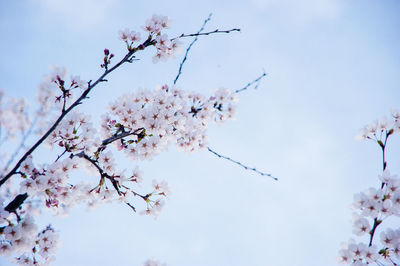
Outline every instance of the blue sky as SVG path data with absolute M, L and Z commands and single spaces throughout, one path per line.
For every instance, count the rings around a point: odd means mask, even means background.
M 240 95 L 237 119 L 221 126 L 213 126 L 209 131 L 210 148 L 279 177 L 278 183 L 244 170 L 205 151 L 189 154 L 176 152 L 173 148 L 151 161 L 140 164 L 148 184 L 155 178 L 168 180 L 174 194 L 157 220 L 133 214 L 125 205 L 108 205 L 91 212 L 82 207 L 74 209 L 68 217 L 56 218 L 47 215 L 40 221 L 43 225 L 50 222 L 60 231 L 62 246 L 53 265 L 139 265 L 148 258 L 154 257 L 171 265 L 240 265 L 307 266 L 336 265 L 335 258 L 340 244 L 351 236 L 351 212 L 349 208 L 354 193 L 378 184 L 377 178 L 381 165 L 378 148 L 371 143 L 355 142 L 354 137 L 363 125 L 387 114 L 392 107 L 400 108 L 400 55 L 398 51 L 400 44 L 400 5 L 398 1 L 284 0 L 218 1 L 157 1 L 145 2 L 108 0 L 104 1 L 77 1 L 39 0 L 34 1 L 1 1 L 0 6 L 0 52 L 0 87 L 9 95 L 33 98 L 42 77 L 52 64 L 67 67 L 70 73 L 78 74 L 84 79 L 93 79 L 99 75 L 103 48 L 110 48 L 118 57 L 124 53 L 124 47 L 117 38 L 117 31 L 126 27 L 136 30 L 154 13 L 168 15 L 174 20 L 170 36 L 197 31 L 209 13 L 213 12 L 213 20 L 206 26 L 209 30 L 239 27 L 243 32 L 201 38 L 192 49 L 178 85 L 186 89 L 198 91 L 206 94 L 219 87 L 238 89 L 265 71 L 269 74 L 257 90 L 250 90 Z M 109 82 L 96 88 L 81 110 L 91 113 L 95 123 L 110 99 L 141 87 L 149 88 L 173 81 L 183 54 L 166 63 L 151 64 L 152 51 L 143 53 L 135 64 L 125 66 L 111 76 Z M 399 141 L 396 135 L 388 150 L 389 170 L 399 174 Z

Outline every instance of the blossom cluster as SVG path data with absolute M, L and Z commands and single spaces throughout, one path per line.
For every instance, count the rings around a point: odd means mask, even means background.
M 353 208 L 359 212 L 354 215 L 353 224 L 353 233 L 358 236 L 366 235 L 371 236 L 373 227 L 376 227 L 391 216 L 400 216 L 400 179 L 395 175 L 390 175 L 390 171 L 386 170 L 379 176 L 383 186 L 377 189 L 372 187 L 366 191 L 354 195 L 354 199 Z M 368 246 L 364 243 L 357 243 L 352 239 L 340 252 L 340 261 L 344 263 L 353 263 L 356 265 L 364 265 L 370 263 L 381 262 L 388 263 L 384 265 L 395 265 L 390 262 L 400 261 L 400 228 L 396 230 L 389 229 L 381 232 L 380 237 L 382 246 L 378 249 L 378 245 L 372 245 Z
M 103 82 L 114 54 L 105 48 L 104 53 L 104 63 L 100 66 L 106 70 L 101 77 L 91 85 L 77 76 L 71 76 L 68 81 L 66 68 L 54 67 L 52 73 L 45 77 L 39 88 L 37 99 L 39 107 L 32 122 L 28 114 L 28 102 L 22 99 L 12 99 L 4 101 L 3 94 L 0 90 L 0 128 L 7 131 L 7 138 L 28 132 L 27 136 L 23 136 L 20 147 L 11 158 L 0 174 L 1 179 L 7 175 L 6 170 L 25 147 L 26 138 L 36 124 L 37 133 L 41 133 L 44 128 L 56 129 L 47 132 L 38 144 L 46 143 L 55 151 L 60 151 L 54 162 L 41 164 L 37 162 L 41 157 L 32 157 L 32 151 L 28 152 L 10 173 L 20 177 L 17 186 L 9 181 L 0 187 L 2 195 L 8 199 L 0 198 L 0 256 L 13 257 L 15 262 L 22 265 L 46 265 L 54 260 L 54 254 L 58 246 L 58 235 L 53 228 L 49 226 L 39 232 L 32 215 L 44 207 L 51 210 L 56 214 L 64 214 L 75 205 L 85 203 L 90 207 L 116 201 L 126 204 L 136 212 L 136 199 L 143 200 L 145 208 L 139 213 L 156 217 L 161 211 L 170 192 L 167 182 L 153 180 L 151 192 L 139 193 L 135 187 L 142 182 L 143 174 L 137 167 L 128 171 L 118 169 L 113 146 L 133 159 L 149 160 L 159 153 L 166 150 L 170 144 L 176 145 L 180 150 L 191 152 L 206 146 L 207 142 L 206 129 L 210 122 L 221 123 L 234 117 L 236 110 L 236 94 L 227 89 L 220 88 L 210 97 L 165 85 L 153 90 L 142 90 L 120 97 L 110 105 L 110 112 L 103 116 L 100 127 L 103 140 L 99 138 L 89 116 L 79 112 L 70 112 L 77 104 L 73 103 L 75 94 L 81 94 L 79 99 L 83 99 L 97 83 Z M 148 35 L 142 44 L 140 32 L 128 30 L 120 31 L 119 38 L 127 44 L 128 54 L 113 69 L 125 62 L 132 62 L 134 52 L 153 45 L 157 51 L 152 62 L 164 61 L 173 56 L 179 49 L 179 38 L 171 39 L 163 31 L 169 28 L 171 22 L 167 16 L 153 15 L 142 28 Z M 85 182 L 73 182 L 72 172 L 85 170 L 96 177 L 95 181 L 89 179 Z M 145 265 L 162 265 L 158 261 L 148 260 Z M 56 119 L 49 121 L 49 116 L 57 114 Z M 0 134 L 0 146 L 3 141 Z M 19 197 L 20 202 L 14 202 Z
M 360 139 L 370 139 L 376 142 L 381 147 L 383 154 L 383 173 L 378 176 L 381 184 L 378 188 L 372 187 L 365 191 L 354 195 L 354 202 L 352 206 L 355 211 L 353 222 L 353 233 L 358 236 L 367 236 L 369 240 L 367 243 L 362 242 L 358 242 L 352 239 L 343 244 L 342 248 L 339 252 L 338 261 L 344 264 L 359 265 L 359 266 L 372 264 L 383 265 L 400 265 L 400 228 L 394 229 L 387 227 L 382 229 L 382 224 L 390 218 L 397 219 L 400 215 L 400 178 L 396 175 L 392 175 L 387 168 L 387 163 L 385 160 L 385 150 L 389 136 L 400 131 L 400 111 L 393 109 L 392 114 L 394 121 L 390 121 L 385 118 L 374 122 L 364 127 L 359 138 Z M 380 240 L 380 245 L 373 242 L 378 229 L 382 231 L 379 233 Z
M 102 204 L 111 202 L 119 198 L 117 191 L 113 189 L 109 189 L 104 182 L 97 186 L 88 182 L 75 184 L 71 184 L 70 175 L 72 171 L 84 168 L 88 168 L 91 166 L 84 163 L 86 162 L 78 157 L 68 158 L 55 162 L 44 167 L 39 170 L 34 167 L 31 156 L 24 161 L 21 167 L 24 179 L 20 184 L 20 193 L 27 193 L 33 198 L 37 198 L 43 201 L 46 207 L 51 209 L 56 214 L 65 214 L 74 206 L 81 203 L 85 203 L 92 208 Z M 137 182 L 140 178 L 137 168 L 129 180 Z M 118 175 L 119 178 L 124 179 L 123 175 Z
M 140 90 L 135 93 L 123 96 L 119 98 L 111 104 L 109 113 L 103 115 L 102 130 L 104 136 L 108 138 L 120 132 L 126 133 L 126 137 L 115 143 L 116 147 L 120 150 L 124 150 L 129 157 L 135 160 L 140 159 L 150 159 L 158 153 L 167 149 L 169 143 L 177 145 L 180 150 L 187 151 L 192 151 L 206 146 L 206 130 L 207 126 L 210 121 L 223 122 L 235 115 L 235 107 L 236 95 L 227 89 L 220 89 L 215 92 L 215 95 L 208 98 L 200 94 L 194 93 L 187 93 L 180 89 L 165 85 L 152 91 L 148 90 Z
M 50 96 L 56 95 L 54 99 L 56 101 L 49 101 L 55 103 L 58 107 L 62 107 L 64 100 L 66 104 L 67 104 L 74 99 L 74 94 L 78 88 L 81 91 L 86 90 L 88 86 L 88 82 L 81 80 L 80 75 L 71 75 L 68 83 L 67 74 L 67 70 L 62 67 L 52 66 L 52 71 L 49 75 L 45 76 L 40 86 L 39 97 L 39 101 L 42 101 L 44 105 L 46 104 L 51 105 L 45 99 L 51 99 Z M 58 93 L 53 92 L 58 90 Z
M 54 255 L 58 247 L 58 234 L 49 226 L 44 230 L 38 233 L 37 227 L 33 217 L 27 213 L 23 219 L 17 217 L 5 210 L 3 202 L 1 199 L 0 214 L 0 240 L 0 256 L 8 257 L 16 253 L 15 261 L 21 265 L 33 265 L 37 266 L 42 265 L 47 265 L 54 260 Z
M 156 63 L 161 60 L 162 61 L 167 61 L 167 59 L 172 57 L 175 53 L 179 52 L 180 48 L 179 47 L 181 43 L 178 39 L 170 40 L 167 34 L 163 33 L 162 30 L 170 28 L 171 20 L 167 16 L 155 15 L 148 19 L 142 29 L 147 32 L 148 36 L 145 42 L 139 45 L 135 48 L 133 45 L 141 40 L 141 33 L 127 29 L 119 31 L 119 38 L 126 43 L 128 50 L 132 51 L 144 49 L 144 43 L 153 43 L 157 50 L 156 55 L 153 56 L 153 62 Z
M 48 265 L 55 260 L 55 253 L 59 246 L 58 235 L 51 226 L 47 226 L 43 231 L 41 231 L 38 235 L 35 241 L 35 245 L 32 250 L 32 254 L 26 253 L 15 259 L 17 264 L 31 266 L 35 266 Z
M 392 215 L 396 215 L 400 216 L 400 179 L 395 175 L 391 175 L 387 168 L 379 177 L 382 182 L 383 186 L 377 189 L 372 187 L 366 191 L 354 195 L 354 201 L 353 205 L 356 210 L 360 210 L 362 216 L 373 218 L 377 217 L 380 221 Z
M 20 171 L 23 180 L 20 184 L 19 193 L 27 193 L 32 197 L 40 198 L 50 208 L 56 213 L 61 214 L 65 213 L 72 207 L 80 203 L 85 202 L 91 207 L 117 200 L 127 203 L 131 202 L 129 196 L 139 196 L 146 202 L 146 209 L 141 213 L 155 216 L 159 214 L 164 204 L 163 198 L 169 196 L 169 189 L 167 183 L 153 181 L 153 192 L 142 195 L 136 192 L 128 185 L 140 183 L 142 179 L 142 172 L 136 167 L 129 176 L 117 169 L 112 151 L 105 146 L 99 141 L 94 141 L 95 131 L 92 127 L 88 117 L 80 113 L 71 113 L 59 125 L 49 138 L 49 143 L 65 149 L 54 163 L 42 166 L 35 166 L 31 155 L 21 164 Z M 98 185 L 86 183 L 71 184 L 69 175 L 73 170 L 86 169 L 89 173 L 96 174 L 98 169 L 102 171 Z M 66 153 L 71 156 L 61 159 Z M 107 181 L 111 182 L 112 186 L 107 185 Z
M 68 152 L 82 151 L 83 150 L 86 152 L 91 153 L 95 151 L 96 146 L 99 146 L 100 139 L 94 139 L 96 131 L 93 127 L 93 125 L 90 121 L 90 117 L 82 113 L 78 112 L 74 112 L 68 114 L 66 118 L 60 123 L 56 130 L 52 132 L 52 133 L 46 141 L 51 145 L 55 143 L 59 146 L 63 148 Z
M 70 171 L 78 168 L 78 163 L 77 159 L 73 159 L 67 158 L 61 161 L 57 161 L 41 169 L 36 168 L 33 163 L 32 157 L 30 155 L 23 163 L 21 167 L 21 171 L 23 174 L 24 179 L 20 184 L 20 193 L 27 193 L 32 197 L 38 197 L 43 199 L 47 207 L 62 207 L 68 204 L 73 197 L 69 196 L 72 190 L 72 186 L 68 184 Z M 73 200 L 75 201 L 80 198 L 77 197 Z
M 369 139 L 376 140 L 381 140 L 383 135 L 387 132 L 400 132 L 400 110 L 393 108 L 391 111 L 392 120 L 387 118 L 388 117 L 382 117 L 381 119 L 377 120 L 374 121 L 363 127 L 363 128 L 360 133 L 356 138 L 356 139 L 361 140 Z

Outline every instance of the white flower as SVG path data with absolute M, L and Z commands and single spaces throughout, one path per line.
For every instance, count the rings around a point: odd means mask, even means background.
M 129 34 L 129 38 L 131 42 L 138 42 L 142 39 L 141 38 L 140 32 L 132 31 Z
M 387 169 L 385 169 L 382 174 L 383 175 L 380 175 L 378 176 L 381 181 L 385 183 L 389 183 L 389 182 L 392 178 L 391 174 L 390 176 L 390 171 Z
M 359 218 L 355 220 L 353 224 L 353 233 L 359 236 L 360 236 L 367 233 L 371 230 L 371 227 L 367 219 L 365 218 Z
M 391 111 L 391 113 L 393 117 L 395 120 L 399 120 L 400 118 L 400 110 L 395 108 L 392 108 Z
M 124 29 L 126 30 L 121 30 L 118 32 L 119 38 L 120 39 L 123 41 L 125 41 L 130 37 L 130 33 L 129 29 Z
M 392 248 L 393 246 L 394 248 L 395 240 L 396 239 L 395 232 L 391 229 L 389 228 L 385 231 L 381 232 L 380 236 L 382 244 L 386 247 Z

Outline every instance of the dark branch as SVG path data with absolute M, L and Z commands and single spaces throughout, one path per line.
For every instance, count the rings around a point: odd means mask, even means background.
M 111 182 L 113 186 L 116 190 L 119 195 L 121 195 L 120 186 L 118 181 L 116 180 L 115 180 L 114 176 L 111 176 L 102 169 L 97 162 L 97 161 L 91 158 L 83 151 L 79 153 L 74 155 L 71 155 L 71 157 L 77 156 L 81 158 L 83 158 L 90 162 L 93 166 L 95 166 L 100 174 L 101 178 L 106 178 Z
M 382 150 L 382 167 L 383 172 L 384 172 L 387 166 L 387 163 L 385 157 L 385 152 L 387 143 L 389 136 L 393 133 L 390 131 L 386 131 L 385 135 L 385 139 L 383 143 L 380 139 L 378 142 L 378 143 Z M 376 217 L 375 219 L 374 217 L 374 222 L 371 230 L 369 233 L 370 235 L 369 246 L 372 246 L 374 235 L 378 226 L 382 223 L 382 220 L 380 220 Z M 382 182 L 381 187 L 382 190 L 385 185 L 385 182 Z
M 17 209 L 21 206 L 28 196 L 28 194 L 26 193 L 22 194 L 20 194 L 15 197 L 14 200 L 9 203 L 4 209 L 9 212 L 16 212 Z
M 136 208 L 131 204 L 129 203 L 125 203 L 135 212 L 136 212 Z
M 260 171 L 255 168 L 252 168 L 243 164 L 240 162 L 232 159 L 226 156 L 224 156 L 216 152 L 209 147 L 207 147 L 208 151 L 209 151 L 218 157 L 221 158 L 225 159 L 234 163 L 244 168 L 244 169 L 253 171 L 262 176 L 266 176 L 270 177 L 275 180 L 278 180 L 278 178 L 274 177 L 270 174 L 266 173 Z
M 125 131 L 118 134 L 114 135 L 113 136 L 102 141 L 102 146 L 105 146 L 115 141 L 131 135 L 137 135 L 141 133 L 144 129 L 145 128 L 139 128 L 133 131 Z
M 238 93 L 248 89 L 248 88 L 254 84 L 256 84 L 254 88 L 255 89 L 257 89 L 263 77 L 264 78 L 267 74 L 264 72 L 263 74 L 254 80 L 250 82 L 244 87 L 235 91 L 235 93 Z
M 171 41 L 182 38 L 190 37 L 203 36 L 212 34 L 221 33 L 230 33 L 235 31 L 240 32 L 241 30 L 237 28 L 233 28 L 235 29 L 225 30 L 219 30 L 217 29 L 213 31 L 202 33 L 186 34 L 182 34 L 179 36 L 171 39 Z
M 178 73 L 174 81 L 174 84 L 176 84 L 176 83 L 179 78 L 181 74 L 182 68 L 187 59 L 187 56 L 190 50 L 193 45 L 198 39 L 198 34 L 196 37 L 190 44 L 186 50 L 185 55 L 181 63 L 179 68 Z M 201 33 L 204 29 L 205 25 L 211 20 L 212 13 L 210 13 L 208 17 L 204 22 L 202 26 L 198 32 L 197 33 L 197 34 Z

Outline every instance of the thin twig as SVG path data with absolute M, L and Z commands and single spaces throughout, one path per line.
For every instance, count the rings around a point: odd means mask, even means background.
M 135 212 L 136 212 L 136 208 L 131 204 L 127 202 L 126 204 Z
M 54 161 L 57 162 L 68 150 L 66 147 L 65 150 L 59 155 L 58 155 L 56 160 Z
M 77 156 L 81 158 L 83 158 L 90 162 L 92 165 L 96 167 L 101 177 L 102 178 L 106 178 L 111 182 L 113 186 L 116 190 L 119 196 L 120 194 L 121 196 L 120 186 L 119 182 L 116 180 L 115 180 L 114 176 L 111 176 L 101 168 L 97 161 L 91 158 L 83 151 L 77 154 L 71 155 L 71 157 Z
M 232 28 L 234 29 L 226 30 L 219 30 L 217 29 L 213 31 L 203 33 L 185 34 L 181 34 L 181 35 L 171 39 L 172 42 L 174 40 L 177 39 L 189 37 L 202 36 L 213 34 L 220 33 L 230 33 L 235 31 L 240 32 L 241 30 L 237 28 Z
M 220 158 L 222 158 L 232 162 L 244 168 L 244 169 L 253 171 L 263 176 L 267 176 L 272 178 L 273 179 L 277 181 L 278 179 L 270 174 L 266 173 L 260 171 L 255 168 L 250 167 L 245 165 L 240 162 L 230 158 L 231 157 L 224 156 L 216 152 L 209 147 L 207 147 L 208 151 L 209 151 L 215 155 Z
M 196 37 L 190 44 L 186 50 L 185 55 L 181 63 L 179 68 L 178 73 L 174 81 L 174 84 L 176 84 L 176 83 L 179 78 L 181 74 L 182 68 L 187 59 L 187 56 L 190 50 L 193 45 L 198 39 L 198 34 Z M 197 33 L 197 34 L 201 33 L 204 29 L 205 25 L 211 20 L 212 13 L 210 13 L 208 17 L 203 23 L 202 27 L 200 29 Z
M 254 80 L 250 82 L 244 87 L 235 91 L 235 93 L 238 93 L 248 89 L 250 86 L 256 83 L 255 87 L 253 88 L 256 89 L 257 89 L 260 83 L 262 78 L 263 78 L 267 75 L 264 71 L 263 74 Z

